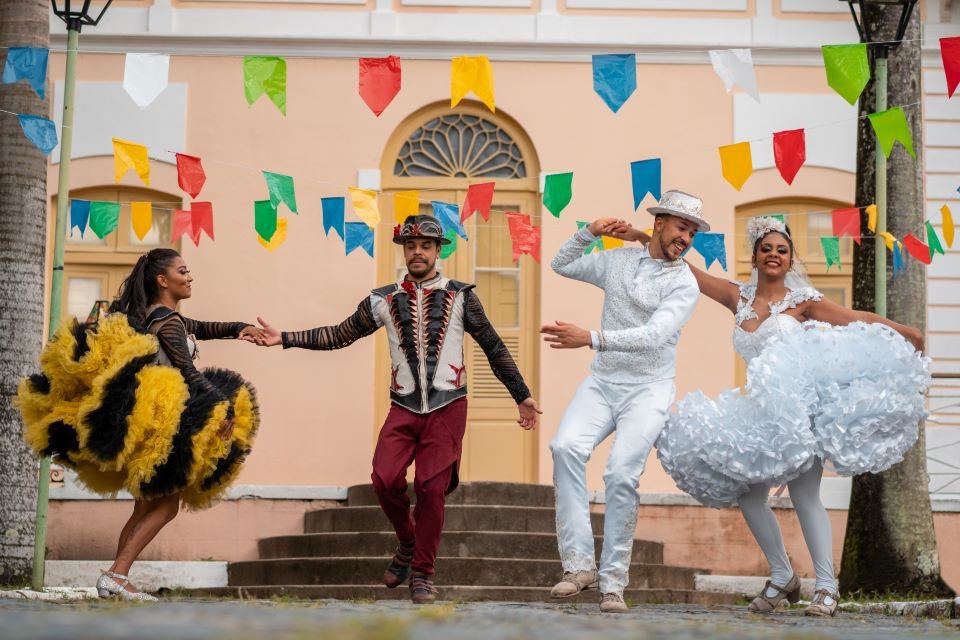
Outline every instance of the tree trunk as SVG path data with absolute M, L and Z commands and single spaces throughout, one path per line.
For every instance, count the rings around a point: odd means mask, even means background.
M 919 440 L 902 462 L 882 474 L 865 474 L 854 478 L 840 573 L 841 592 L 912 594 L 927 596 L 953 596 L 953 591 L 942 581 L 928 488 L 924 430 L 921 424 Z M 899 239 L 909 232 L 922 238 L 924 221 L 921 53 L 919 8 L 915 8 L 902 44 L 889 55 L 888 106 L 903 106 L 911 130 L 916 161 L 898 144 L 888 160 L 887 230 Z M 926 266 L 905 255 L 906 271 L 892 279 L 892 256 L 888 254 L 887 316 L 895 321 L 925 330 L 926 308 Z M 874 111 L 876 88 L 873 78 L 860 98 L 858 136 L 856 204 L 875 203 L 875 160 L 876 138 L 866 115 Z M 874 275 L 875 253 L 872 237 L 854 248 L 853 308 L 871 311 L 875 309 Z M 892 41 L 900 14 L 900 6 L 868 6 L 864 19 L 879 26 L 880 39 Z M 872 63 L 877 48 L 870 46 Z M 862 227 L 867 227 L 864 213 Z
M 46 174 L 47 158 L 26 139 L 15 116 L 0 112 L 0 345 L 0 510 L 0 584 L 20 584 L 28 582 L 31 574 L 35 528 L 38 462 L 24 442 L 22 421 L 12 402 L 19 380 L 38 368 L 39 355 L 44 339 L 44 277 L 47 205 Z M 45 0 L 0 1 L 0 55 L 0 66 L 5 63 L 8 46 L 49 47 L 49 3 Z M 25 80 L 11 85 L 0 85 L 0 110 L 49 117 L 47 100 L 41 100 Z

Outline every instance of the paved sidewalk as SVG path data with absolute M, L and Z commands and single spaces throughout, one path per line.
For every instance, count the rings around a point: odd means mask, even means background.
M 54 603 L 48 601 L 1 599 L 0 604 L 0 637 L 22 640 L 57 637 L 67 638 L 192 640 L 274 638 L 297 640 L 324 638 L 340 640 L 514 640 L 524 639 L 563 640 L 593 638 L 606 640 L 716 638 L 847 638 L 877 640 L 912 637 L 960 639 L 957 621 L 843 613 L 835 619 L 806 618 L 800 608 L 768 617 L 748 615 L 742 607 L 702 607 L 686 605 L 639 605 L 622 615 L 601 615 L 596 605 L 521 604 L 499 603 L 452 603 L 415 607 L 408 602 L 280 601 L 251 601 L 174 599 L 155 604 L 136 604 L 100 601 Z

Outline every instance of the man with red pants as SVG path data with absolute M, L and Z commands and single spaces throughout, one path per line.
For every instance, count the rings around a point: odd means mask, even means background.
M 381 508 L 395 528 L 399 544 L 382 580 L 391 589 L 409 580 L 413 603 L 432 602 L 438 596 L 432 578 L 443 525 L 445 496 L 456 488 L 462 441 L 466 425 L 467 393 L 463 347 L 464 333 L 469 333 L 484 350 L 492 370 L 518 404 L 520 427 L 534 430 L 540 413 L 511 355 L 486 316 L 472 285 L 442 277 L 435 268 L 441 245 L 449 243 L 435 217 L 415 214 L 394 229 L 394 242 L 403 246 L 407 273 L 402 281 L 374 290 L 342 324 L 303 331 L 282 333 L 261 320 L 265 333 L 258 344 L 326 350 L 343 348 L 385 326 L 391 355 L 391 407 L 374 451 L 372 480 Z M 411 515 L 405 474 L 412 461 L 416 463 L 414 487 L 418 502 Z

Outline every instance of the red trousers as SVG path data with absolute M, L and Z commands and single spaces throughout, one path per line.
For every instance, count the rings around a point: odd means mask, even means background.
M 403 542 L 416 541 L 411 568 L 416 573 L 432 576 L 444 521 L 445 495 L 454 490 L 458 483 L 458 471 L 462 442 L 466 424 L 467 400 L 462 398 L 430 413 L 418 414 L 393 404 L 380 433 L 374 454 L 372 480 L 381 508 L 394 527 L 399 540 Z M 414 491 L 418 500 L 411 516 L 406 476 L 410 463 L 415 463 Z

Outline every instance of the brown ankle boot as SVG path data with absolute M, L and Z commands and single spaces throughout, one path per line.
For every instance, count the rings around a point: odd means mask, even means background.
M 413 557 L 415 542 L 400 542 L 394 555 L 383 575 L 383 583 L 389 588 L 395 588 L 401 585 L 409 578 L 411 571 L 410 564 Z
M 434 587 L 432 577 L 418 574 L 413 574 L 410 579 L 409 587 L 411 595 L 411 599 L 414 604 L 419 604 L 432 603 L 437 599 L 438 593 L 437 589 Z

